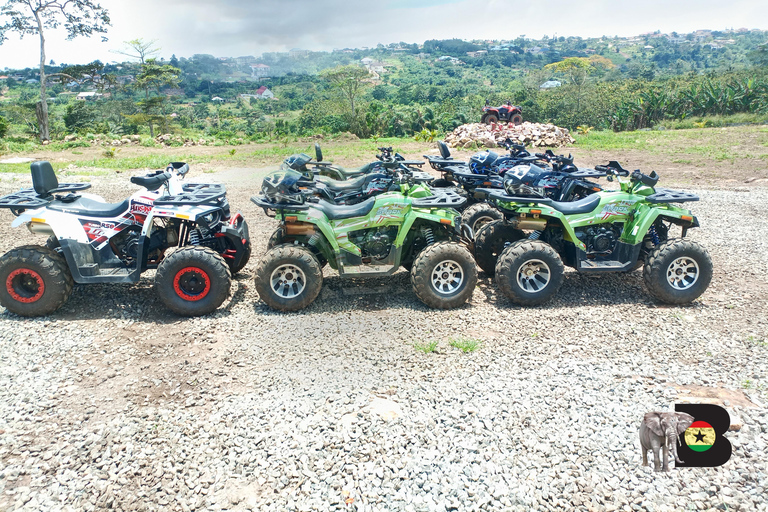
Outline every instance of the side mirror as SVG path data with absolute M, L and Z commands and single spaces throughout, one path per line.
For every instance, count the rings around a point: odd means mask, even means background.
M 315 143 L 314 146 L 315 147 L 316 159 L 317 162 L 322 162 L 323 160 L 323 156 L 321 148 L 319 144 L 320 143 Z

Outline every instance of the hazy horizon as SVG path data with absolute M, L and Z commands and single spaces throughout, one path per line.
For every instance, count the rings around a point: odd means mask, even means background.
M 85 63 L 98 59 L 104 62 L 127 60 L 109 50 L 121 49 L 123 41 L 139 38 L 157 41 L 162 57 L 190 57 L 195 54 L 211 54 L 219 57 L 258 56 L 266 52 L 285 51 L 295 47 L 315 51 L 330 51 L 335 48 L 373 47 L 401 42 L 420 44 L 429 39 L 502 39 L 554 37 L 629 37 L 657 31 L 687 33 L 702 29 L 723 30 L 744 28 L 764 30 L 768 25 L 768 12 L 763 3 L 752 0 L 734 0 L 726 5 L 713 0 L 684 0 L 672 3 L 659 0 L 650 0 L 640 9 L 635 2 L 598 0 L 576 4 L 563 0 L 543 0 L 535 5 L 509 0 L 390 0 L 374 4 L 341 0 L 294 0 L 247 2 L 236 0 L 222 0 L 216 3 L 200 0 L 169 0 L 158 6 L 150 0 L 103 0 L 102 5 L 109 9 L 113 25 L 107 34 L 110 41 L 103 43 L 96 37 L 66 41 L 61 31 L 46 32 L 46 62 Z M 0 68 L 36 67 L 39 62 L 39 40 L 37 36 L 27 36 L 20 40 L 16 34 L 9 34 L 9 40 L 0 46 Z

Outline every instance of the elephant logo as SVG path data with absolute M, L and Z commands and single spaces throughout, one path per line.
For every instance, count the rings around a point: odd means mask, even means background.
M 653 452 L 655 471 L 669 471 L 669 453 L 673 455 L 676 468 L 687 467 L 714 467 L 722 465 L 729 460 L 732 450 L 731 444 L 723 435 L 730 427 L 730 418 L 726 410 L 720 406 L 709 404 L 675 404 L 675 412 L 650 412 L 645 414 L 641 423 L 639 434 L 642 452 L 643 466 L 648 466 L 648 450 Z

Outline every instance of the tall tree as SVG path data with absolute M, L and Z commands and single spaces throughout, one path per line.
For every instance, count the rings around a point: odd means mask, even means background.
M 370 85 L 370 74 L 368 70 L 362 67 L 351 65 L 346 66 L 341 66 L 323 71 L 320 75 L 330 82 L 348 104 L 350 109 L 347 115 L 348 121 L 352 131 L 359 135 L 364 125 L 358 118 L 357 111 L 358 101 L 362 96 L 367 86 Z
M 5 21 L 0 27 L 0 45 L 6 40 L 8 32 L 17 32 L 21 38 L 25 35 L 38 35 L 40 39 L 40 101 L 37 105 L 36 110 L 40 141 L 50 140 L 50 132 L 46 92 L 45 56 L 45 30 L 64 26 L 70 40 L 78 36 L 90 37 L 94 33 L 104 34 L 111 24 L 108 11 L 92 0 L 5 0 L 0 9 L 0 22 Z M 107 40 L 102 36 L 102 42 Z
M 162 127 L 165 123 L 165 117 L 160 113 L 166 96 L 161 93 L 161 88 L 170 86 L 177 87 L 181 70 L 172 66 L 157 64 L 154 59 L 149 59 L 141 66 L 141 71 L 136 77 L 133 87 L 144 91 L 145 99 L 137 103 L 141 113 L 126 117 L 136 124 L 148 124 L 150 135 L 154 138 L 154 125 L 158 123 Z M 150 91 L 155 91 L 157 95 L 150 98 Z
M 136 39 L 124 42 L 126 48 L 119 50 L 113 50 L 113 52 L 122 55 L 136 59 L 138 59 L 141 65 L 144 65 L 147 60 L 159 54 L 160 48 L 156 46 L 156 40 L 145 41 L 141 38 Z

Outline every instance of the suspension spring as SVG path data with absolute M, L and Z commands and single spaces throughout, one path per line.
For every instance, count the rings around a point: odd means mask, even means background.
M 649 230 L 649 234 L 653 243 L 654 246 L 659 244 L 660 240 L 657 232 L 655 226 L 652 225 Z
M 428 227 L 424 229 L 424 233 L 427 243 L 427 245 L 430 245 L 434 243 L 434 236 L 431 228 Z
M 320 239 L 320 234 L 316 232 L 315 232 L 309 239 L 307 243 L 310 246 L 315 246 Z
M 540 237 L 542 233 L 542 231 L 538 230 L 539 231 L 534 231 L 529 235 L 528 239 L 531 240 L 538 240 Z
M 199 245 L 201 241 L 201 237 L 200 230 L 198 229 L 191 229 L 189 235 L 189 244 L 192 245 Z

